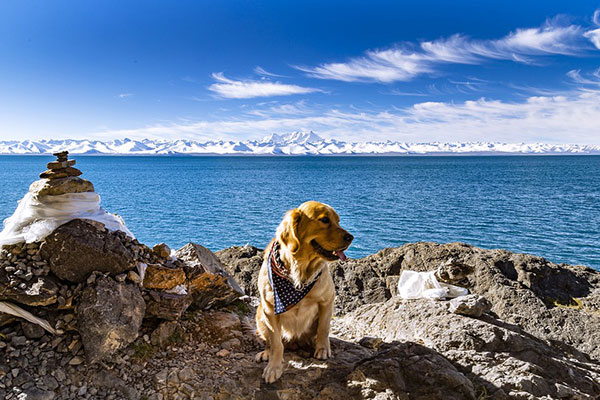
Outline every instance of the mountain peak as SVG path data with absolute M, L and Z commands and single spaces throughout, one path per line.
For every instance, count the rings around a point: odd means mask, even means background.
M 274 133 L 262 139 L 260 143 L 267 143 L 275 145 L 284 145 L 297 144 L 302 145 L 310 143 L 319 143 L 323 141 L 321 137 L 312 131 L 309 132 L 298 131 L 280 135 Z

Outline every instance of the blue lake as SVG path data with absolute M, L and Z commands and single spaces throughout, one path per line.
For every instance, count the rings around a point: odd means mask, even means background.
M 83 171 L 82 177 L 91 180 L 101 197 L 104 208 L 120 215 L 139 240 L 149 245 L 163 241 L 176 249 L 191 240 L 215 250 L 248 243 L 262 248 L 268 243 L 285 211 L 311 199 L 329 203 L 339 212 L 342 224 L 357 237 L 347 255 L 355 258 L 365 256 L 386 247 L 399 246 L 407 242 L 422 241 L 446 242 L 460 241 L 486 248 L 501 248 L 543 256 L 552 261 L 600 267 L 600 156 L 332 157 L 179 157 L 77 156 L 77 167 Z M 10 216 L 30 184 L 53 158 L 48 156 L 0 156 L 0 219 Z

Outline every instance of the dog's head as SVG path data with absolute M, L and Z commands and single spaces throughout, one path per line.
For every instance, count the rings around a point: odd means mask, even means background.
M 332 261 L 346 258 L 344 252 L 353 240 L 353 236 L 339 225 L 339 217 L 333 208 L 328 205 L 314 201 L 307 201 L 296 209 L 290 210 L 285 216 L 277 230 L 277 238 L 281 245 L 286 247 L 296 261 L 310 262 L 317 258 Z

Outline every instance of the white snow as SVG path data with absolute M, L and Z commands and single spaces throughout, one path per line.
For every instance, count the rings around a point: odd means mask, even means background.
M 557 144 L 535 143 L 459 142 L 408 143 L 395 141 L 377 142 L 347 142 L 322 138 L 313 132 L 299 131 L 281 135 L 274 133 L 260 140 L 234 141 L 214 141 L 202 142 L 191 140 L 156 140 L 148 139 L 138 140 L 126 139 L 109 141 L 87 140 L 46 140 L 0 141 L 0 154 L 49 154 L 67 149 L 71 154 L 119 154 L 142 155 L 195 154 L 236 154 L 259 155 L 312 155 L 389 154 L 394 155 L 417 154 L 600 154 L 600 145 Z

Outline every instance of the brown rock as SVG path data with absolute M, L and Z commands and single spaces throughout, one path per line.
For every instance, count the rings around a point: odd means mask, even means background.
M 185 283 L 186 277 L 185 273 L 182 268 L 168 268 L 159 264 L 148 264 L 147 268 L 144 275 L 143 286 L 150 289 L 157 289 L 168 290 Z
M 30 186 L 29 191 L 40 197 L 48 195 L 60 195 L 68 193 L 75 193 L 94 192 L 94 186 L 90 181 L 76 177 L 65 177 L 65 178 L 49 180 L 47 179 L 43 179 L 33 182 Z
M 78 331 L 79 331 L 86 355 L 89 361 L 93 362 L 108 358 L 111 354 L 133 342 L 138 336 L 145 310 L 145 304 L 139 288 L 132 284 L 118 283 L 112 278 L 103 276 L 97 279 L 94 285 L 86 288 L 83 292 L 77 310 Z
M 162 347 L 166 345 L 169 341 L 172 336 L 175 332 L 177 328 L 177 322 L 173 321 L 165 321 L 160 324 L 152 333 L 150 337 L 151 344 L 157 346 Z
M 46 178 L 51 180 L 56 179 L 68 177 L 70 176 L 75 177 L 81 175 L 82 173 L 81 171 L 75 168 L 71 167 L 66 168 L 53 170 L 47 170 L 40 174 L 40 178 Z
M 146 311 L 145 318 L 151 317 L 169 320 L 176 320 L 180 318 L 193 301 L 193 297 L 190 295 L 182 295 L 156 291 L 151 291 L 146 306 Z
M 170 256 L 171 252 L 170 248 L 164 243 L 159 243 L 154 246 L 152 250 L 155 254 L 162 258 L 167 258 Z
M 70 167 L 76 164 L 76 160 L 69 160 L 67 161 L 54 161 L 47 164 L 47 168 L 51 170 L 55 170 L 64 169 L 68 167 Z
M 239 298 L 241 294 L 230 287 L 226 277 L 216 274 L 212 274 L 206 272 L 196 276 L 189 281 L 188 288 L 194 299 L 194 307 L 201 309 L 205 309 L 214 306 L 221 306 L 229 304 Z
M 122 241 L 121 234 L 104 230 L 100 230 L 95 226 L 83 220 L 77 219 L 60 226 L 46 238 L 40 249 L 40 254 L 49 264 L 51 271 L 57 276 L 62 279 L 77 283 L 85 282 L 91 272 L 98 271 L 113 274 L 120 274 L 133 268 L 134 264 L 133 256 Z
M 65 151 L 58 152 L 51 154 L 59 158 L 64 158 L 68 157 L 69 152 L 65 150 Z

